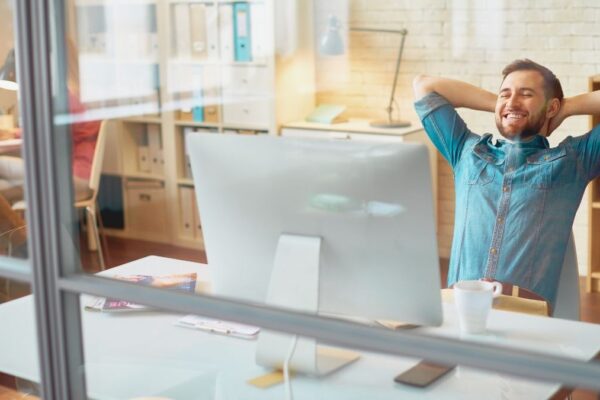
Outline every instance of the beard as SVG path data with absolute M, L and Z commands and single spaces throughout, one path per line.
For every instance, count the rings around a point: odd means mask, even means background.
M 502 118 L 500 115 L 496 115 L 496 125 L 498 130 L 502 136 L 508 139 L 515 140 L 524 140 L 532 137 L 540 133 L 541 130 L 546 122 L 547 119 L 545 115 L 546 113 L 546 108 L 544 108 L 539 114 L 535 115 L 533 119 L 529 120 L 523 128 L 519 131 L 514 132 L 508 129 L 502 125 Z

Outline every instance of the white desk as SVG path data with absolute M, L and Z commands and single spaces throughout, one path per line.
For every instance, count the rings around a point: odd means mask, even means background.
M 0 154 L 12 153 L 13 152 L 18 151 L 21 147 L 22 143 L 22 139 L 7 139 L 5 140 L 0 140 Z
M 160 395 L 177 399 L 283 399 L 282 385 L 264 390 L 246 385 L 247 380 L 266 372 L 254 363 L 255 342 L 172 326 L 181 315 L 153 312 L 114 314 L 83 311 L 84 346 L 87 363 L 89 393 L 95 398 L 125 399 L 143 395 Z M 358 361 L 323 379 L 296 377 L 291 381 L 296 399 L 443 399 L 548 399 L 560 385 L 530 382 L 494 373 L 485 373 L 472 369 L 460 367 L 427 389 L 417 389 L 395 384 L 392 377 L 414 365 L 415 360 L 364 353 Z M 501 344 L 586 360 L 594 356 L 600 347 L 600 326 L 499 311 L 492 311 L 489 322 L 489 334 L 472 339 L 481 342 Z M 39 378 L 32 300 L 31 296 L 0 305 L 0 372 L 35 381 Z M 196 272 L 201 279 L 209 279 L 207 267 L 200 264 L 152 256 L 103 272 L 107 275 L 144 273 L 161 275 L 171 273 Z M 457 336 L 458 330 L 453 305 L 444 305 L 444 326 L 422 330 L 445 336 Z

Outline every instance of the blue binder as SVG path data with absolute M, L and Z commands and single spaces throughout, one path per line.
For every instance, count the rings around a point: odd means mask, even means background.
M 193 98 L 192 117 L 193 122 L 204 122 L 204 116 L 203 95 L 202 90 L 198 89 L 199 90 L 194 90 L 193 94 Z
M 235 61 L 252 61 L 251 46 L 251 30 L 250 5 L 246 2 L 237 2 L 233 4 L 234 35 Z

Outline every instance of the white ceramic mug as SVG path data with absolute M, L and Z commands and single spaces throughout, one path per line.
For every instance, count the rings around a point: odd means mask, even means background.
M 498 297 L 502 292 L 502 284 L 498 282 L 494 282 L 474 280 L 468 281 L 459 281 L 454 286 L 454 299 L 458 314 L 460 328 L 461 332 L 472 334 L 477 333 L 481 333 L 485 331 L 489 312 L 491 308 L 493 298 Z

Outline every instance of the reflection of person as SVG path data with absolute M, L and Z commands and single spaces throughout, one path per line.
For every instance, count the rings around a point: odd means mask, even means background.
M 569 116 L 597 113 L 600 108 L 600 91 L 564 99 L 560 82 L 550 70 L 529 60 L 517 60 L 503 69 L 503 79 L 498 95 L 460 81 L 422 75 L 414 79 L 415 108 L 429 137 L 453 169 L 456 193 L 456 208 L 454 232 L 448 280 L 449 286 L 460 280 L 485 278 L 509 283 L 531 290 L 554 305 L 561 268 L 575 215 L 588 182 L 600 174 L 600 125 L 583 136 L 567 138 L 556 147 L 550 148 L 546 138 Z M 496 126 L 504 139 L 494 141 L 491 134 L 481 136 L 470 131 L 456 111 L 456 107 L 495 112 Z
M 72 160 L 74 191 L 76 200 L 82 200 L 90 197 L 89 180 L 95 147 L 101 122 L 84 120 L 71 124 L 72 142 Z M 23 187 L 24 171 L 22 158 L 3 156 L 0 160 L 0 192 L 10 203 L 23 199 Z M 69 71 L 67 84 L 68 90 L 69 111 L 73 117 L 82 116 L 86 109 L 80 101 L 79 92 L 78 63 L 78 56 L 76 47 L 72 40 L 67 40 L 68 71 Z

